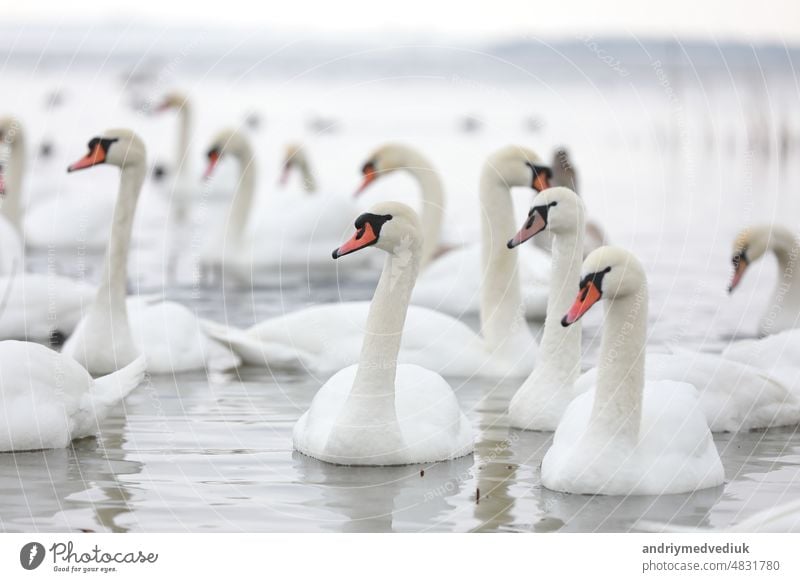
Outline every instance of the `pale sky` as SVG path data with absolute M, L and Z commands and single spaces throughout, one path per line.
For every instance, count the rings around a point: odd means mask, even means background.
M 259 26 L 287 32 L 311 32 L 326 36 L 385 34 L 441 35 L 447 38 L 483 39 L 528 35 L 546 37 L 582 34 L 630 34 L 646 36 L 672 36 L 721 40 L 766 40 L 800 44 L 800 0 L 668 0 L 658 3 L 648 0 L 548 0 L 544 2 L 533 0 L 245 0 L 0 0 L 0 22 L 19 20 L 30 23 L 40 21 L 73 22 L 136 18 L 142 22 Z

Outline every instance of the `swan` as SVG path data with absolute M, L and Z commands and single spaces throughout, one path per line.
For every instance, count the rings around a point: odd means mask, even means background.
M 315 194 L 317 191 L 317 183 L 304 147 L 298 143 L 292 143 L 287 145 L 285 149 L 281 175 L 279 182 L 280 186 L 285 187 L 288 183 L 292 170 L 296 169 L 301 178 L 303 189 L 307 194 Z
M 470 454 L 474 447 L 470 423 L 464 415 L 450 386 L 440 375 L 422 366 L 398 363 L 402 335 L 411 293 L 419 268 L 422 244 L 419 220 L 412 209 L 400 203 L 389 202 L 376 205 L 356 220 L 357 234 L 332 253 L 336 259 L 370 246 L 376 246 L 388 255 L 369 310 L 364 338 L 358 362 L 339 371 L 320 388 L 310 406 L 296 424 L 293 433 L 294 448 L 300 452 L 323 461 L 344 465 L 398 465 L 449 460 Z
M 11 117 L 0 117 L 0 145 L 6 144 L 8 151 L 0 153 L 0 209 L 0 276 L 5 275 L 20 267 L 23 263 L 22 218 L 21 182 L 24 171 L 24 148 L 23 135 L 18 121 Z
M 90 140 L 88 154 L 69 167 L 69 173 L 107 163 L 120 168 L 120 186 L 112 224 L 111 237 L 105 257 L 101 284 L 85 316 L 64 346 L 63 352 L 70 355 L 94 375 L 107 374 L 137 359 L 141 352 L 146 356 L 148 371 L 155 373 L 178 372 L 205 368 L 225 350 L 208 339 L 201 331 L 199 321 L 185 306 L 172 302 L 162 301 L 153 303 L 143 298 L 126 301 L 127 269 L 128 254 L 136 206 L 146 174 L 146 151 L 143 141 L 128 129 L 114 129 Z
M 771 250 L 778 262 L 780 278 L 773 293 L 773 297 L 759 324 L 759 334 L 763 336 L 800 327 L 800 286 L 797 282 L 796 274 L 800 268 L 800 241 L 792 231 L 780 225 L 757 225 L 743 230 L 736 236 L 733 247 L 733 258 L 734 274 L 729 289 L 731 293 L 738 287 L 749 265 L 758 260 Z
M 144 358 L 139 358 L 114 373 L 95 379 L 75 360 L 39 344 L 17 341 L 1 341 L 0 346 L 0 452 L 24 451 L 67 447 L 72 440 L 93 435 L 112 408 L 144 380 L 146 366 Z
M 509 252 L 500 234 L 513 232 L 509 184 L 529 184 L 531 180 L 530 160 L 535 158 L 531 152 L 517 147 L 506 147 L 490 156 L 485 164 L 481 187 L 487 205 L 500 205 L 500 212 L 494 212 L 491 224 L 484 225 L 487 250 L 484 283 L 481 288 L 481 337 L 452 316 L 426 307 L 412 306 L 409 310 L 400 355 L 401 361 L 418 364 L 447 376 L 519 377 L 530 374 L 536 358 L 536 342 L 525 320 L 515 252 Z M 233 350 L 246 364 L 260 366 L 301 366 L 318 373 L 331 373 L 357 362 L 369 309 L 369 302 L 345 302 L 335 304 L 317 305 L 264 321 L 244 331 L 208 320 L 204 328 L 208 334 Z M 436 337 L 436 347 L 432 348 L 431 339 Z M 498 233 L 491 238 L 486 232 Z
M 94 288 L 85 283 L 50 273 L 25 273 L 23 250 L 20 234 L 23 216 L 22 195 L 21 188 L 24 170 L 24 132 L 19 122 L 12 117 L 0 118 L 0 140 L 9 146 L 8 174 L 0 173 L 0 189 L 3 193 L 0 218 L 0 280 L 0 290 L 7 294 L 5 308 L 0 313 L 0 339 L 21 339 L 35 341 L 59 341 L 73 331 L 94 293 Z
M 422 198 L 421 223 L 423 243 L 420 268 L 425 269 L 429 263 L 444 251 L 441 244 L 443 221 L 446 208 L 444 189 L 439 174 L 427 157 L 414 148 L 398 143 L 389 143 L 378 148 L 371 153 L 362 167 L 363 180 L 355 195 L 361 196 L 375 180 L 397 171 L 408 172 L 418 183 Z
M 302 200 L 292 197 L 281 199 L 273 195 L 266 199 L 262 210 L 254 217 L 256 173 L 255 157 L 249 139 L 241 131 L 226 129 L 216 135 L 208 150 L 208 167 L 204 176 L 211 177 L 220 159 L 229 156 L 237 160 L 240 167 L 240 176 L 234 197 L 218 232 L 208 238 L 208 244 L 201 254 L 200 261 L 202 270 L 222 272 L 241 283 L 250 283 L 265 276 L 270 282 L 283 271 L 304 272 L 311 276 L 331 272 L 335 268 L 328 259 L 329 250 L 349 227 L 349 218 L 352 214 L 352 206 L 349 201 L 337 196 L 312 197 Z M 363 266 L 367 261 L 359 259 L 345 269 L 353 269 Z
M 687 492 L 721 485 L 724 480 L 724 471 L 705 418 L 698 406 L 697 390 L 690 384 L 674 381 L 645 382 L 645 352 L 648 300 L 646 277 L 642 266 L 632 254 L 618 247 L 602 247 L 589 255 L 584 262 L 579 294 L 562 320 L 564 326 L 572 325 L 602 297 L 607 300 L 606 317 L 600 356 L 600 366 L 595 387 L 574 399 L 565 412 L 555 432 L 552 446 L 544 456 L 541 472 L 543 485 L 549 489 L 571 493 L 619 495 L 652 495 Z
M 508 409 L 510 427 L 523 429 L 554 431 L 567 407 L 579 393 L 574 386 L 580 374 L 581 346 L 581 322 L 566 327 L 561 325 L 560 318 L 570 307 L 574 294 L 574 284 L 580 280 L 585 216 L 584 202 L 571 190 L 562 186 L 543 190 L 533 201 L 532 207 L 522 228 L 507 244 L 509 248 L 514 248 L 541 234 L 550 234 L 552 238 L 552 267 L 547 312 L 536 367 L 514 395 Z
M 529 150 L 516 146 L 508 146 L 495 152 L 486 160 L 480 177 L 481 240 L 479 244 L 468 244 L 450 251 L 429 263 L 421 275 L 412 297 L 412 303 L 443 311 L 452 315 L 461 316 L 465 314 L 482 313 L 491 308 L 496 297 L 504 293 L 498 288 L 488 291 L 493 286 L 494 275 L 512 268 L 504 264 L 513 260 L 505 246 L 506 237 L 514 231 L 513 206 L 510 195 L 510 188 L 516 186 L 532 187 L 536 190 L 547 188 L 549 169 L 541 165 L 537 156 Z M 522 285 L 523 314 L 530 318 L 542 318 L 546 310 L 550 262 L 549 254 L 531 244 L 519 248 L 520 264 L 513 267 Z

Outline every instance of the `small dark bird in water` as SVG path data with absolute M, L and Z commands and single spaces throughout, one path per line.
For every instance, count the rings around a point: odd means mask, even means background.
M 257 131 L 261 128 L 262 122 L 261 116 L 255 112 L 250 112 L 245 118 L 245 126 L 252 131 Z
M 168 171 L 165 165 L 159 163 L 154 165 L 152 173 L 152 177 L 154 181 L 159 182 L 163 181 L 166 177 L 168 175 Z
M 462 117 L 459 123 L 459 128 L 462 132 L 467 133 L 475 133 L 481 131 L 483 127 L 484 123 L 480 117 L 476 115 L 469 114 Z
M 48 141 L 44 141 L 40 144 L 39 153 L 39 157 L 45 159 L 49 158 L 53 155 L 54 149 L 52 142 Z

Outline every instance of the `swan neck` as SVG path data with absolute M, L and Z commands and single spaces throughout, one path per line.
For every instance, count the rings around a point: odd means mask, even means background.
M 305 162 L 300 165 L 300 171 L 303 182 L 303 187 L 305 192 L 309 194 L 314 194 L 317 190 L 317 186 L 315 178 L 312 170 L 307 162 Z
M 182 179 L 189 178 L 191 174 L 190 163 L 190 150 L 192 134 L 192 112 L 190 104 L 186 101 L 179 109 L 178 118 L 178 137 L 176 147 L 176 166 L 178 169 L 178 174 Z
M 247 155 L 243 155 L 240 159 L 241 171 L 237 188 L 229 210 L 229 214 L 225 231 L 226 242 L 235 246 L 243 239 L 252 207 L 255 191 L 256 168 L 254 156 L 248 150 Z
M 410 298 L 419 270 L 420 242 L 417 238 L 410 236 L 399 244 L 387 257 L 369 311 L 362 348 L 351 396 L 384 397 L 387 401 L 386 406 L 394 407 L 394 391 L 398 356 Z
M 423 239 L 420 264 L 423 270 L 435 256 L 440 243 L 443 225 L 445 202 L 444 189 L 438 173 L 427 160 L 420 156 L 415 156 L 415 161 L 406 169 L 418 182 L 420 189 L 422 204 L 420 216 Z
M 24 149 L 25 151 L 24 139 L 21 128 L 17 127 L 13 142 L 8 143 L 8 158 L 4 176 L 6 191 L 5 196 L 0 205 L 0 212 L 17 231 L 21 234 L 23 218 L 22 189 L 25 168 Z
M 565 384 L 573 384 L 579 375 L 581 352 L 581 326 L 580 321 L 566 328 L 560 323 L 563 316 L 569 309 L 575 297 L 582 266 L 583 232 L 584 228 L 582 215 L 574 233 L 557 234 L 553 238 L 551 275 L 548 300 L 543 334 L 540 344 L 539 358 L 536 368 L 548 368 L 554 374 L 562 379 Z
M 491 168 L 482 174 L 480 191 L 481 215 L 481 259 L 482 273 L 480 315 L 482 334 L 491 353 L 502 349 L 511 342 L 532 341 L 532 336 L 526 324 L 519 280 L 517 249 L 507 249 L 506 241 L 516 231 L 510 189 L 506 184 L 498 181 Z
M 126 299 L 127 295 L 127 263 L 137 202 L 145 177 L 145 165 L 125 166 L 121 171 L 119 192 L 113 215 L 109 242 L 104 261 L 104 268 L 94 305 L 101 310 L 124 315 L 124 321 L 127 325 Z
M 800 312 L 800 285 L 797 281 L 800 266 L 797 261 L 800 257 L 800 242 L 790 233 L 775 232 L 770 240 L 770 247 L 775 255 L 779 266 L 779 277 L 773 295 L 772 306 L 781 306 L 781 310 L 791 311 L 790 315 L 795 316 Z
M 642 281 L 639 292 L 608 300 L 606 308 L 606 317 L 601 345 L 596 391 L 590 426 L 597 436 L 610 436 L 627 439 L 632 443 L 637 442 L 641 420 L 644 380 L 648 295 L 646 282 Z

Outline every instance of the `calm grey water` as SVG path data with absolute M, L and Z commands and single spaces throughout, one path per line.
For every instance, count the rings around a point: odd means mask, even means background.
M 795 427 L 715 436 L 726 470 L 725 486 L 688 495 L 625 498 L 564 495 L 541 488 L 539 467 L 552 435 L 508 429 L 504 412 L 516 382 L 452 381 L 476 432 L 476 454 L 449 463 L 393 468 L 347 468 L 324 464 L 292 452 L 291 429 L 324 379 L 246 368 L 235 372 L 152 377 L 109 418 L 98 438 L 85 439 L 64 450 L 0 455 L 0 531 L 525 531 L 636 531 L 639 518 L 708 527 L 723 527 L 800 494 L 800 438 Z M 350 124 L 339 136 L 309 138 L 322 183 L 351 193 L 366 151 L 392 138 L 423 146 L 443 173 L 449 196 L 446 230 L 453 239 L 469 240 L 477 235 L 476 183 L 481 161 L 492 148 L 511 142 L 530 144 L 544 152 L 565 141 L 573 148 L 590 214 L 603 223 L 613 241 L 635 250 L 647 268 L 651 291 L 649 347 L 658 351 L 671 344 L 718 351 L 729 337 L 751 335 L 777 274 L 771 259 L 756 267 L 733 298 L 726 295 L 732 236 L 743 225 L 771 219 L 796 225 L 800 211 L 800 167 L 789 162 L 800 155 L 800 147 L 778 152 L 776 142 L 755 142 L 750 129 L 768 123 L 751 109 L 760 90 L 738 82 L 746 101 L 724 84 L 692 90 L 680 83 L 679 109 L 654 75 L 648 86 L 514 88 L 428 79 L 414 86 L 385 79 L 371 87 L 357 85 L 314 90 L 294 84 L 271 88 L 239 81 L 202 88 L 195 165 L 200 165 L 207 135 L 245 108 L 245 96 L 263 96 L 270 107 L 270 130 L 256 137 L 268 192 L 278 169 L 279 140 L 303 127 L 295 102 L 339 109 Z M 48 179 L 51 188 L 88 188 L 87 198 L 116 189 L 116 173 L 102 169 L 90 178 L 64 176 L 62 167 L 85 152 L 85 143 L 100 126 L 132 125 L 144 135 L 155 159 L 166 157 L 172 142 L 172 123 L 143 117 L 124 109 L 116 85 L 93 80 L 70 88 L 73 107 L 41 117 L 27 94 L 46 85 L 19 72 L 16 86 L 30 89 L 0 95 L 0 106 L 19 113 L 41 136 L 56 130 L 60 138 L 59 161 L 32 167 L 32 190 Z M 166 297 L 184 302 L 205 317 L 245 325 L 316 302 L 371 297 L 370 276 L 357 283 L 341 277 L 321 285 L 245 291 L 167 287 Z M 796 100 L 797 87 L 788 80 L 771 78 L 773 129 Z M 401 177 L 388 179 L 362 202 L 367 207 L 381 196 L 414 202 L 417 186 Z M 467 137 L 454 130 L 455 115 L 476 111 L 490 120 L 482 134 Z M 598 310 L 585 318 L 586 367 L 595 361 L 602 317 Z M 545 130 L 532 136 L 519 121 L 532 110 L 547 113 Z M 132 288 L 157 289 L 152 268 L 132 269 Z M 142 256 L 158 256 L 160 247 L 138 236 Z M 29 268 L 41 270 L 50 257 L 30 255 Z M 74 260 L 59 257 L 58 270 L 74 273 Z M 109 110 L 79 108 L 82 98 Z M 529 194 L 520 197 L 522 217 Z

